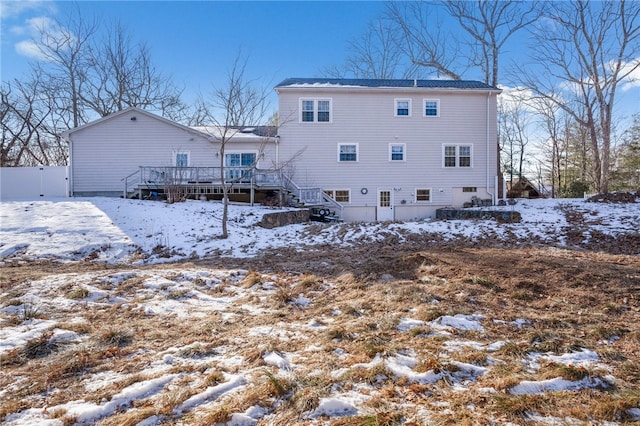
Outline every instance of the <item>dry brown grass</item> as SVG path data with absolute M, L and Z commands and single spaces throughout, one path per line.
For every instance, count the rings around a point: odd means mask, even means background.
M 419 406 L 432 410 L 431 423 L 447 425 L 506 423 L 524 424 L 527 411 L 597 423 L 630 421 L 628 409 L 640 406 L 640 368 L 636 358 L 640 350 L 640 273 L 640 260 L 636 257 L 540 248 L 505 250 L 494 248 L 442 247 L 433 250 L 417 239 L 407 245 L 356 247 L 319 254 L 284 250 L 284 255 L 244 260 L 209 261 L 162 267 L 168 269 L 199 270 L 224 266 L 252 271 L 242 275 L 236 274 L 213 286 L 193 279 L 192 287 L 212 298 L 242 293 L 237 303 L 224 310 L 190 318 L 146 314 L 138 307 L 158 294 L 179 303 L 188 296 L 189 283 L 182 272 L 166 273 L 177 284 L 156 292 L 139 292 L 153 273 L 143 266 L 115 286 L 108 278 L 111 274 L 131 271 L 89 262 L 56 266 L 47 263 L 8 267 L 11 277 L 3 277 L 1 307 L 18 306 L 28 299 L 29 283 L 50 274 L 92 271 L 103 273 L 90 284 L 127 299 L 128 303 L 87 305 L 84 283 L 69 280 L 59 294 L 78 304 L 71 311 L 57 311 L 43 305 L 41 312 L 57 322 L 55 327 L 79 333 L 82 343 L 54 344 L 48 331 L 15 352 L 1 355 L 0 388 L 11 388 L 0 403 L 0 418 L 30 408 L 44 408 L 77 399 L 106 402 L 127 386 L 154 377 L 142 373 L 168 353 L 174 359 L 165 371 L 181 377 L 154 396 L 133 401 L 130 409 L 99 420 L 102 425 L 135 424 L 153 415 L 165 415 L 165 423 L 212 424 L 228 421 L 232 415 L 256 406 L 266 408 L 270 418 L 258 424 L 309 425 L 302 417 L 317 407 L 321 398 L 349 391 L 370 394 L 358 416 L 326 420 L 329 425 L 419 425 L 427 421 L 416 413 Z M 524 380 L 600 378 L 610 375 L 615 377 L 615 387 L 533 395 L 512 396 L 507 391 Z M 384 358 L 413 351 L 417 360 L 413 372 L 444 372 L 446 379 L 424 385 L 394 376 L 383 362 L 367 369 L 352 365 L 370 362 L 377 354 Z M 585 348 L 596 351 L 606 369 L 541 362 L 540 371 L 530 371 L 522 361 L 533 352 L 567 353 Z M 245 375 L 247 383 L 235 393 L 218 397 L 206 408 L 198 408 L 176 417 L 173 412 L 188 398 L 227 381 L 224 373 Z M 482 332 L 450 329 L 445 335 L 428 322 L 457 313 L 484 315 Z M 488 368 L 486 375 L 468 379 L 466 392 L 455 392 L 451 385 L 459 368 L 452 360 Z M 282 374 L 263 360 L 266 352 L 292 354 L 293 372 Z M 95 374 L 117 372 L 121 377 L 87 396 L 85 379 Z M 464 346 L 447 349 L 447 340 L 472 340 L 483 347 L 501 340 L 506 344 L 494 351 Z M 426 324 L 405 333 L 396 329 L 401 318 L 423 320 Z M 48 415 L 71 425 L 75 419 L 54 408 Z M 312 302 L 307 308 L 292 303 L 301 293 Z M 251 328 L 269 326 L 267 334 L 249 334 Z M 242 362 L 227 364 L 222 359 L 240 355 Z M 498 393 L 476 392 L 477 388 L 493 388 Z M 273 281 L 275 290 L 257 284 Z M 529 324 L 515 325 L 517 319 L 526 319 Z M 318 329 L 303 327 L 314 320 Z M 257 315 L 248 305 L 264 310 Z M 345 368 L 337 377 L 331 372 Z M 51 393 L 46 401 L 38 396 Z
M 250 271 L 252 272 L 247 273 L 243 279 L 238 283 L 238 285 L 244 288 L 250 288 L 257 284 L 263 283 L 262 282 L 262 275 L 259 273 L 254 271 Z

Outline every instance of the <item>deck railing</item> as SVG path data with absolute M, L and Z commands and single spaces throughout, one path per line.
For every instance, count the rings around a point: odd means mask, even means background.
M 223 185 L 222 172 L 222 168 L 218 167 L 174 167 L 140 166 L 138 171 L 139 175 L 138 185 L 154 186 L 189 184 L 206 184 Z M 224 167 L 224 183 L 228 184 L 241 183 L 248 184 L 252 183 L 258 186 L 279 185 L 279 179 L 276 171 L 255 169 L 254 167 Z
M 131 192 L 142 188 L 151 189 L 169 186 L 184 185 L 223 185 L 222 169 L 218 167 L 180 167 L 158 166 L 139 166 L 139 169 L 122 179 L 124 183 L 124 195 L 125 199 Z M 257 187 L 266 186 L 282 186 L 279 173 L 272 170 L 263 170 L 252 167 L 224 167 L 224 184 L 228 185 L 239 184 L 250 184 Z
M 221 167 L 181 167 L 159 166 L 139 166 L 139 169 L 121 180 L 124 182 L 124 197 L 127 198 L 132 191 L 152 190 L 170 186 L 189 185 L 189 186 L 208 185 L 215 186 L 220 185 L 250 185 L 255 188 L 266 187 L 275 187 L 284 188 L 291 192 L 300 202 L 306 205 L 330 205 L 339 211 L 342 218 L 343 206 L 326 195 L 321 187 L 301 187 L 283 172 L 278 170 L 264 170 L 251 167 L 224 167 L 224 181 Z
M 288 176 L 283 175 L 282 177 L 283 187 L 290 191 L 293 195 L 297 197 L 299 201 L 307 205 L 318 205 L 323 204 L 323 192 L 322 188 L 316 187 L 300 187 Z

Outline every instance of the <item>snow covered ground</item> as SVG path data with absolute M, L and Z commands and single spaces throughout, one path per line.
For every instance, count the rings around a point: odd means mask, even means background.
M 516 210 L 522 214 L 522 223 L 500 224 L 493 220 L 461 221 L 424 220 L 416 222 L 319 225 L 315 223 L 288 226 L 269 230 L 256 226 L 263 214 L 273 212 L 272 208 L 231 205 L 230 210 L 228 239 L 221 239 L 221 203 L 194 201 L 173 204 L 151 201 L 127 200 L 116 198 L 79 198 L 29 201 L 3 201 L 0 205 L 0 260 L 5 258 L 80 260 L 90 257 L 98 260 L 117 263 L 143 262 L 148 263 L 206 256 L 248 257 L 256 255 L 266 248 L 293 247 L 304 249 L 328 243 L 346 245 L 379 240 L 393 234 L 403 239 L 410 234 L 435 233 L 445 240 L 490 238 L 510 240 L 537 241 L 556 244 L 561 247 L 567 245 L 567 234 L 577 227 L 567 221 L 565 210 L 579 211 L 586 219 L 580 226 L 586 242 L 590 232 L 596 231 L 613 237 L 638 233 L 640 221 L 640 203 L 590 203 L 577 199 L 548 200 L 521 200 L 514 206 L 492 207 L 492 209 Z
M 27 350 L 39 342 L 44 351 L 33 358 L 51 370 L 87 357 L 66 390 L 52 385 L 57 378 L 48 378 L 47 386 L 14 405 L 0 403 L 0 413 L 7 425 L 126 424 L 152 425 L 173 424 L 331 424 L 331 419 L 350 418 L 381 420 L 381 416 L 400 411 L 406 424 L 431 424 L 438 415 L 464 410 L 473 413 L 474 405 L 440 401 L 431 386 L 441 383 L 453 394 L 474 393 L 477 404 L 500 392 L 513 399 L 552 392 L 611 389 L 619 383 L 595 348 L 578 348 L 557 352 L 523 351 L 520 363 L 523 377 L 532 378 L 498 386 L 487 379 L 509 362 L 515 343 L 498 338 L 486 328 L 504 327 L 516 332 L 530 330 L 533 319 L 516 316 L 509 322 L 480 313 L 444 313 L 428 319 L 419 313 L 427 306 L 436 309 L 442 302 L 437 298 L 383 318 L 363 301 L 349 305 L 357 313 L 346 312 L 345 304 L 329 308 L 328 301 L 339 299 L 346 285 L 336 278 L 259 274 L 240 269 L 217 269 L 165 263 L 211 256 L 249 258 L 270 247 L 312 250 L 325 244 L 347 246 L 396 237 L 399 241 L 424 234 L 447 240 L 464 239 L 472 242 L 488 238 L 507 241 L 544 242 L 563 248 L 576 243 L 575 229 L 585 245 L 596 232 L 615 238 L 638 234 L 640 204 L 587 203 L 583 200 L 521 200 L 516 205 L 499 208 L 518 210 L 523 222 L 507 225 L 490 220 L 466 221 L 423 221 L 406 223 L 302 224 L 267 230 L 255 225 L 272 208 L 231 205 L 228 239 L 220 239 L 220 203 L 192 201 L 169 205 L 161 202 L 100 198 L 3 201 L 0 205 L 0 273 L 9 278 L 12 265 L 48 260 L 67 264 L 77 261 L 103 262 L 118 268 L 57 273 L 54 269 L 40 278 L 0 288 L 0 362 L 19 371 L 11 376 L 0 366 L 0 400 L 10 401 L 38 381 L 28 376 Z M 360 341 L 368 310 L 377 313 L 370 318 L 381 336 L 393 335 L 391 349 L 372 351 L 381 342 Z M 536 424 L 593 424 L 570 417 L 539 416 L 533 407 L 525 416 Z M 164 328 L 175 334 L 172 344 L 161 347 L 140 346 Z M 550 364 L 569 373 L 536 378 L 539 371 L 548 371 Z M 640 422 L 640 405 L 626 409 L 626 418 Z M 286 400 L 298 417 L 277 417 Z M 97 351 L 112 364 L 92 364 L 91 350 Z M 602 346 L 612 345 L 621 336 L 611 336 Z M 426 349 L 426 343 L 439 345 L 437 353 Z M 496 417 L 495 424 L 516 424 Z M 482 354 L 482 362 L 472 361 L 473 354 Z M 318 391 L 305 397 L 307 389 Z

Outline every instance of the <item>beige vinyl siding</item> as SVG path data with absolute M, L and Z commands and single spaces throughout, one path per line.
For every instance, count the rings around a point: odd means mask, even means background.
M 413 89 L 409 90 L 322 88 L 280 88 L 279 109 L 281 117 L 296 116 L 300 98 L 332 98 L 332 123 L 300 124 L 297 120 L 283 121 L 279 133 L 281 137 L 280 148 L 281 158 L 285 159 L 301 149 L 305 150 L 296 160 L 294 180 L 300 185 L 313 185 L 329 188 L 348 186 L 351 190 L 351 205 L 354 210 L 357 206 L 375 208 L 377 189 L 385 188 L 394 190 L 394 201 L 397 219 L 400 210 L 406 210 L 408 215 L 415 214 L 453 203 L 453 187 L 477 186 L 481 198 L 487 198 L 487 167 L 489 167 L 489 183 L 492 187 L 496 170 L 496 95 L 492 93 L 489 99 L 489 116 L 487 120 L 487 91 Z M 473 145 L 473 167 L 443 168 L 443 148 L 444 144 Z M 358 162 L 336 162 L 336 150 L 339 143 L 358 143 Z M 412 194 L 416 187 L 432 188 L 432 204 L 411 208 L 414 198 Z M 389 144 L 405 144 L 407 158 L 401 162 L 389 162 Z M 394 113 L 395 101 L 401 99 L 411 99 L 411 117 L 396 117 Z M 439 99 L 439 117 L 423 117 L 423 99 Z M 487 156 L 487 121 L 489 124 L 489 155 Z M 368 188 L 367 195 L 361 194 L 360 188 Z
M 190 166 L 220 166 L 220 158 L 215 155 L 219 150 L 219 143 L 209 141 L 199 134 L 145 114 L 131 111 L 74 132 L 70 135 L 72 150 L 72 184 L 74 193 L 114 194 L 123 190 L 123 178 L 139 169 L 139 166 L 174 166 L 174 152 L 189 152 Z M 232 140 L 226 146 L 226 151 L 248 150 L 255 151 L 259 148 L 260 142 L 236 142 Z M 274 149 L 270 148 L 265 159 L 260 162 L 271 163 Z M 136 121 L 130 120 L 135 115 Z

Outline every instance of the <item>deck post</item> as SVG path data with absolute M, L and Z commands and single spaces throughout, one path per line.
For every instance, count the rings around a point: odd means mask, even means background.
M 250 191 L 250 205 L 253 206 L 254 206 L 254 199 L 255 193 L 254 189 L 255 187 L 255 176 L 253 172 L 251 176 Z

